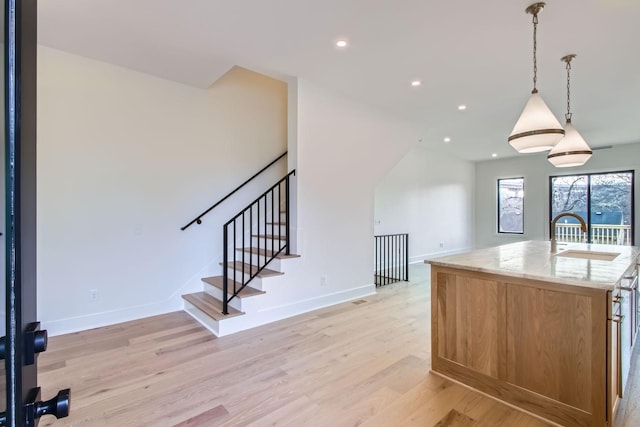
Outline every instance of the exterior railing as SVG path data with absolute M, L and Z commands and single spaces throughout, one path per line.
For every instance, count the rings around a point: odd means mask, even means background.
M 374 236 L 375 242 L 375 264 L 374 281 L 377 287 L 400 281 L 409 281 L 408 234 L 404 234 L 382 235 Z
M 591 243 L 622 245 L 631 245 L 631 229 L 630 225 L 596 224 L 591 224 Z M 584 233 L 580 230 L 580 224 L 556 223 L 556 237 L 557 241 L 568 242 L 584 242 L 585 237 Z

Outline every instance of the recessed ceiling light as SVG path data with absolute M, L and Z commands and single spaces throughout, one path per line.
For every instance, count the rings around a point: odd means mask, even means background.
M 346 47 L 348 43 L 347 42 L 346 40 L 342 39 L 338 40 L 335 43 L 337 47 L 342 48 Z
M 451 138 L 449 137 L 445 137 L 444 140 L 445 143 L 449 143 L 451 140 Z
M 412 86 L 416 87 L 421 85 L 421 81 L 419 80 L 413 80 L 411 83 Z
M 467 106 L 463 104 L 462 104 L 458 106 L 458 110 L 463 111 L 467 109 Z
M 492 153 L 492 155 L 490 155 L 494 158 L 497 157 L 497 153 Z

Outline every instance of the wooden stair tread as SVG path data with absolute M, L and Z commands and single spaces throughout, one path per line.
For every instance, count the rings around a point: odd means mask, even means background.
M 195 293 L 182 295 L 182 298 L 213 319 L 217 321 L 236 316 L 243 315 L 244 313 L 237 310 L 230 306 L 228 306 L 228 310 L 229 314 L 226 315 L 222 314 L 222 302 L 205 292 L 197 292 Z
M 241 261 L 237 261 L 234 263 L 230 261 L 227 265 L 228 267 L 239 271 L 243 271 L 248 274 L 251 274 L 251 266 L 255 271 L 257 268 L 257 266 L 244 263 L 244 265 Z M 269 269 L 265 268 L 255 276 L 257 277 L 269 277 L 274 276 L 283 275 L 284 273 Z M 220 265 L 224 265 L 221 262 Z
M 263 238 L 279 240 L 286 240 L 286 235 L 281 235 L 261 234 L 252 234 L 252 237 Z
M 272 257 L 274 252 L 270 250 L 266 250 L 262 248 L 259 249 L 255 247 L 250 248 L 248 247 L 244 247 L 246 248 L 239 249 L 239 250 L 250 253 L 265 256 Z M 287 255 L 283 253 L 280 253 L 279 255 L 274 258 L 281 259 L 297 258 L 301 256 L 299 255 L 293 254 Z
M 240 291 L 237 297 L 241 298 L 264 294 L 266 292 L 251 287 L 246 285 L 245 288 Z M 222 292 L 223 286 L 223 276 L 215 276 L 211 277 L 203 278 L 202 281 L 221 290 Z M 233 288 L 232 285 L 233 281 L 230 281 L 229 286 L 229 292 L 232 292 Z M 236 282 L 236 287 L 240 287 L 242 283 Z

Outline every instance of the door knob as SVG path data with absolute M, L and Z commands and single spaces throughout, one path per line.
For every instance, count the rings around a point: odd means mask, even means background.
M 35 417 L 38 418 L 44 415 L 53 415 L 57 418 L 67 417 L 69 415 L 70 401 L 70 389 L 65 389 L 59 391 L 55 397 L 45 402 L 36 402 L 36 410 Z
M 38 419 L 45 415 L 52 415 L 58 418 L 68 417 L 70 406 L 70 389 L 60 390 L 55 397 L 47 401 L 43 402 L 39 400 L 41 391 L 40 387 L 35 387 L 37 388 L 31 389 L 27 397 L 27 402 L 24 407 L 24 414 L 25 418 L 24 423 L 24 427 L 36 427 L 38 424 Z
M 33 322 L 28 325 L 24 332 L 24 365 L 32 365 L 35 361 L 35 354 L 46 351 L 48 343 L 48 335 L 46 330 L 40 330 L 40 322 Z M 0 337 L 0 359 L 4 359 L 6 351 L 6 337 Z
M 34 363 L 36 354 L 46 351 L 48 343 L 48 335 L 46 330 L 40 330 L 40 322 L 33 322 L 28 325 L 25 331 L 24 344 L 24 365 L 30 365 Z

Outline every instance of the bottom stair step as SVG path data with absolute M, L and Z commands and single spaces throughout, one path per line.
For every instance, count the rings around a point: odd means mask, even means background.
M 235 309 L 228 305 L 228 310 L 229 314 L 225 315 L 222 314 L 222 302 L 205 292 L 198 292 L 196 293 L 182 295 L 182 298 L 213 319 L 217 321 L 236 316 L 243 315 L 244 313 Z

